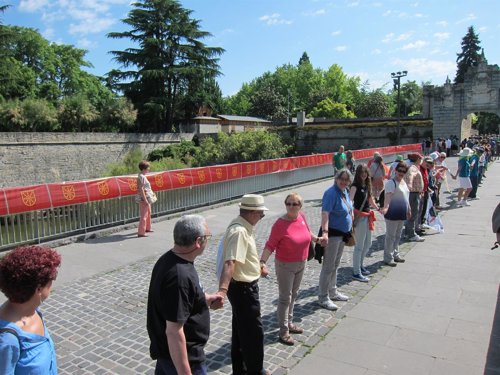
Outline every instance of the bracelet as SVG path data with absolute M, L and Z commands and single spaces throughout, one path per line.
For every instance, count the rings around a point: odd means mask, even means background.
M 217 291 L 222 291 L 226 293 L 228 292 L 228 289 L 224 287 L 219 287 L 219 290 Z
M 328 230 L 322 230 L 322 233 L 328 233 Z

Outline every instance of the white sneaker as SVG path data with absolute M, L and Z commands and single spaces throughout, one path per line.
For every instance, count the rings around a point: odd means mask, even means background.
M 343 294 L 339 292 L 337 292 L 331 299 L 335 301 L 348 301 L 349 299 L 349 297 L 348 296 Z
M 457 202 L 457 206 L 463 206 L 464 205 L 464 201 L 462 200 L 458 201 Z
M 331 299 L 329 299 L 322 301 L 318 301 L 319 305 L 324 308 L 331 311 L 334 311 L 338 309 L 338 307 L 337 305 L 333 303 Z
M 409 241 L 416 242 L 423 242 L 426 240 L 418 235 L 416 235 L 414 236 L 410 238 L 409 237 Z
M 471 206 L 471 204 L 467 201 L 463 201 L 463 205 L 467 206 Z

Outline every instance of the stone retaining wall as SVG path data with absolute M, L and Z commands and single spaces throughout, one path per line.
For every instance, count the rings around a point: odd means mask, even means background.
M 33 185 L 42 183 L 46 183 L 87 179 L 101 177 L 106 169 L 106 165 L 122 161 L 125 155 L 134 148 L 139 147 L 145 155 L 154 149 L 170 144 L 180 142 L 181 138 L 190 140 L 193 136 L 189 134 L 127 134 L 105 133 L 38 133 L 16 132 L 0 133 L 0 187 Z

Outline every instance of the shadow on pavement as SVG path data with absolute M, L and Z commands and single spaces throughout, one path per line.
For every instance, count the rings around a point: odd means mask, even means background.
M 500 286 L 497 295 L 497 303 L 494 318 L 492 329 L 490 337 L 490 341 L 488 350 L 486 363 L 484 373 L 486 375 L 500 375 Z

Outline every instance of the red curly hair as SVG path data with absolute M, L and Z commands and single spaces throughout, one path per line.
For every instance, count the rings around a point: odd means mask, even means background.
M 55 280 L 57 276 L 57 270 L 61 263 L 61 256 L 55 250 L 37 245 L 18 247 L 0 260 L 0 289 L 11 302 L 18 303 L 23 303 L 28 301 L 33 295 L 38 287 L 44 287 L 51 281 Z

